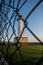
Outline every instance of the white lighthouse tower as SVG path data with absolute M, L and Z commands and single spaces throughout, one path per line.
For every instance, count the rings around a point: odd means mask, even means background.
M 23 29 L 23 23 L 22 16 L 19 16 L 18 20 L 17 18 L 18 24 L 18 38 L 21 34 Z M 23 36 L 23 35 L 22 34 L 22 36 Z
M 21 15 L 20 15 L 18 19 L 17 18 L 18 24 L 18 37 L 15 38 L 16 42 L 17 40 L 20 36 L 22 32 L 24 24 L 23 23 L 23 19 Z M 28 37 L 25 37 L 22 35 L 19 41 L 20 43 L 21 41 L 22 45 L 26 43 L 27 41 L 28 43 Z

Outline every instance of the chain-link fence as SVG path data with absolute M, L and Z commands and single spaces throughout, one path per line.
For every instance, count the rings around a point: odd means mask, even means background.
M 24 17 L 23 14 L 21 12 L 23 12 L 23 9 L 22 8 L 24 8 L 25 9 L 25 6 L 28 7 L 26 6 L 26 3 L 29 3 L 29 0 L 0 0 L 0 65 L 17 65 L 18 64 L 18 62 L 15 62 L 15 59 L 14 58 L 15 58 L 15 55 L 17 53 L 17 55 L 20 55 L 21 59 L 20 59 L 22 62 L 19 61 L 19 65 L 38 65 L 38 64 L 41 65 L 42 62 L 43 62 L 43 51 L 41 47 L 41 52 L 42 52 L 42 55 L 41 58 L 38 60 L 38 62 L 35 63 L 33 62 L 30 59 L 26 61 L 26 59 L 24 57 L 23 53 L 21 51 L 22 44 L 27 44 L 26 49 L 28 45 L 31 44 L 32 46 L 35 44 L 38 44 L 39 46 L 42 46 L 43 45 L 43 42 L 32 32 L 32 30 L 29 28 L 27 19 L 30 17 L 31 14 L 34 12 L 34 10 L 36 10 L 37 7 L 43 2 L 43 0 L 38 0 L 37 2 L 31 10 L 30 12 L 26 12 L 27 13 L 27 16 Z M 32 43 L 26 42 L 24 41 L 23 43 L 22 42 L 19 42 L 20 39 L 20 40 L 26 28 L 33 36 L 38 41 L 38 43 L 33 42 L 33 45 L 32 45 Z M 20 35 L 19 38 L 17 38 L 17 34 L 16 31 L 17 31 L 17 28 L 15 28 L 15 25 L 16 25 L 16 27 L 18 26 L 16 24 L 17 24 L 17 19 L 20 18 L 22 16 L 22 21 L 23 21 L 24 25 L 23 29 Z M 14 41 L 14 38 L 16 38 L 16 42 Z M 33 0 L 33 2 L 36 0 Z M 19 54 L 17 53 L 19 51 Z M 26 13 L 24 12 L 24 14 Z M 11 47 L 13 48 L 11 49 Z M 11 50 L 13 50 L 11 51 Z M 12 51 L 14 51 L 12 52 Z M 18 58 L 19 59 L 19 57 Z M 29 4 L 28 4 L 29 5 Z M 24 5 L 25 5 L 25 6 Z M 28 9 L 29 9 L 29 8 Z M 12 41 L 13 41 L 13 42 Z M 37 45 L 36 45 L 37 46 Z M 25 46 L 24 46 L 25 47 Z M 27 51 L 27 50 L 26 50 Z M 28 53 L 29 54 L 29 53 Z M 36 54 L 37 55 L 37 54 Z M 17 56 L 16 56 L 17 57 Z M 16 59 L 17 60 L 17 59 Z M 22 60 L 21 59 L 22 59 Z M 29 64 L 30 63 L 30 64 Z

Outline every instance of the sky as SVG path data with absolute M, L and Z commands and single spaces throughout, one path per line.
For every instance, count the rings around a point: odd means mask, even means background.
M 35 10 L 30 16 L 27 20 L 28 24 L 28 26 L 35 34 L 42 42 L 43 40 L 43 1 Z M 24 20 L 28 14 L 36 4 L 39 0 L 28 0 L 26 4 L 22 7 L 20 11 L 19 10 L 20 14 L 23 16 Z M 28 41 L 31 42 L 37 41 L 36 42 L 38 41 L 31 35 L 31 34 L 26 28 L 23 34 L 23 36 L 24 36 L 28 37 Z M 21 3 L 22 3 L 22 2 L 21 1 Z
M 43 41 L 43 1 L 36 9 L 31 15 L 28 19 L 27 21 L 28 21 L 28 26 L 29 26 L 29 28 L 38 36 L 39 39 L 41 39 Z M 32 1 L 30 0 L 30 2 L 31 3 L 30 6 L 29 6 L 29 1 L 28 4 L 27 4 L 28 6 L 27 6 L 28 8 L 25 8 L 28 9 L 29 8 L 29 10 L 27 11 L 28 12 L 31 8 L 34 7 L 35 4 L 36 2 L 35 2 L 36 0 L 32 0 Z M 25 32 L 26 36 L 28 36 L 29 39 L 30 41 L 38 41 L 27 31 L 28 32 L 28 35 Z M 30 7 L 30 8 L 29 7 Z
M 42 42 L 43 40 L 43 1 L 34 11 L 26 21 L 28 22 L 28 26 L 35 34 Z M 19 12 L 21 16 L 22 14 L 24 21 L 26 17 L 32 9 L 36 4 L 38 1 L 41 1 L 39 0 L 27 0 L 27 1 L 24 6 L 20 9 L 20 11 Z M 26 37 L 28 37 L 28 41 L 31 42 L 37 42 L 37 41 L 27 29 L 26 27 L 23 33 L 23 36 Z M 16 18 L 15 24 L 15 28 L 17 36 L 18 36 L 18 22 Z M 10 21 L 10 18 L 13 12 L 13 10 L 12 8 L 9 12 L 8 17 Z M 18 0 L 15 0 L 15 4 L 14 5 L 16 9 L 17 5 Z M 21 0 L 20 3 L 19 7 L 18 8 L 22 5 L 21 4 L 26 0 Z M 11 27 L 9 30 L 10 33 L 9 36 L 11 35 L 12 31 Z M 14 19 L 11 20 L 11 21 L 12 22 Z M 14 36 L 13 35 L 13 37 L 14 37 Z

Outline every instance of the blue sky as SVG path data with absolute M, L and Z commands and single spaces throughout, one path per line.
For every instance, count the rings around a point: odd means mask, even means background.
M 27 20 L 28 24 L 28 27 L 40 38 L 43 42 L 43 1 L 35 10 L 30 16 Z M 28 14 L 36 4 L 38 1 L 41 1 L 39 0 L 28 0 L 26 4 L 23 6 L 19 12 L 23 17 L 24 20 Z M 26 28 L 23 34 L 23 36 L 29 37 L 28 38 L 29 42 L 37 41 Z M 18 37 L 18 23 L 16 19 L 15 25 L 16 33 Z M 23 2 L 24 1 L 26 0 L 21 0 L 19 7 L 20 7 L 20 6 Z M 11 15 L 11 13 L 9 13 L 8 17 L 12 16 Z M 16 0 L 15 4 L 16 2 L 15 6 L 15 8 L 17 4 L 17 0 Z M 13 12 L 13 10 L 10 11 Z M 10 31 L 11 33 L 11 28 Z

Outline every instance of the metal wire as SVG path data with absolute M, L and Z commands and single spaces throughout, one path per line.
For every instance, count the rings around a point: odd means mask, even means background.
M 5 59 L 3 63 L 1 62 L 1 64 L 3 64 L 4 65 L 5 61 L 6 60 L 8 62 L 8 65 L 13 65 L 12 59 L 14 55 L 16 54 L 17 51 L 19 51 L 19 55 L 20 55 L 23 62 L 23 65 L 27 65 L 27 64 L 22 53 L 20 49 L 22 45 L 21 45 L 21 42 L 18 41 L 21 39 L 22 36 L 25 29 L 26 28 L 35 37 L 35 39 L 37 39 L 39 41 L 39 44 L 41 44 L 42 46 L 43 42 L 36 36 L 35 33 L 30 29 L 27 24 L 28 24 L 27 20 L 34 11 L 40 5 L 41 2 L 43 2 L 43 0 L 39 0 L 39 1 L 28 14 L 25 19 L 22 19 L 24 23 L 24 26 L 19 38 L 18 38 L 16 43 L 15 42 L 12 43 L 12 42 L 10 42 L 10 41 L 14 34 L 15 38 L 18 36 L 16 35 L 15 24 L 18 17 L 20 17 L 20 14 L 19 12 L 25 4 L 25 3 L 27 3 L 28 0 L 24 0 L 24 2 L 21 4 L 21 6 L 20 5 L 21 0 L 18 0 L 16 4 L 17 4 L 17 7 L 15 8 L 15 0 L 1 0 L 1 3 L 0 3 L 0 16 L 1 18 L 0 18 L 0 23 L 2 23 L 1 25 L 4 25 L 3 27 L 4 29 L 2 30 L 4 32 L 2 32 L 3 33 L 3 35 L 1 34 L 0 36 L 2 35 L 1 41 L 0 41 L 0 45 L 2 45 L 2 48 L 0 52 L 0 60 L 1 60 L 3 54 L 3 50 L 4 50 L 4 45 L 7 45 L 7 49 L 6 49 L 6 56 L 5 56 Z M 8 51 L 9 51 L 10 45 L 15 45 L 16 46 L 16 48 L 13 53 L 10 55 L 10 58 L 8 57 Z M 43 55 L 40 60 L 35 64 L 38 65 L 39 64 L 40 65 L 43 60 Z M 8 17 L 10 10 L 13 9 L 13 13 L 12 13 L 11 17 Z M 9 29 L 10 29 L 10 26 L 12 30 L 12 33 L 9 38 Z M 32 65 L 34 64 L 33 62 L 29 60 L 30 63 L 32 63 Z M 14 17 L 13 25 L 12 22 L 11 22 Z M 3 24 L 3 22 L 2 21 L 4 21 L 5 24 Z M 7 37 L 7 42 L 5 42 Z M 30 44 L 28 42 L 26 42 L 27 44 Z M 3 28 L 0 26 L 0 29 Z M 5 37 L 4 37 L 4 33 L 5 33 Z M 18 46 L 18 42 L 20 45 Z M 4 10 L 4 8 L 7 10 Z M 3 41 L 2 41 L 2 38 L 3 38 Z M 5 6 L 7 6 L 6 8 Z M 7 22 L 7 20 L 9 21 Z M 9 61 L 7 59 L 9 59 Z M 21 15 L 21 16 L 23 16 Z M 2 16 L 4 16 L 2 17 Z M 1 21 L 1 20 L 3 20 Z M 0 32 L 1 33 L 1 31 Z M 7 31 L 5 32 L 5 31 Z M 9 19 L 10 18 L 10 19 Z M 3 30 L 4 30 L 4 31 Z M 24 42 L 25 43 L 25 42 Z M 14 43 L 15 43 L 15 44 Z M 4 58 L 4 57 L 3 58 Z M 20 65 L 21 65 L 21 64 Z

